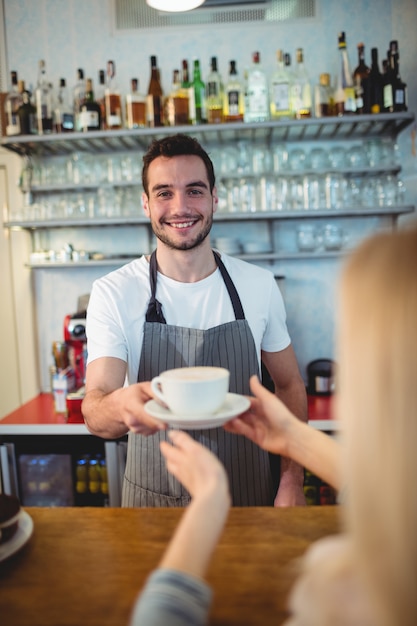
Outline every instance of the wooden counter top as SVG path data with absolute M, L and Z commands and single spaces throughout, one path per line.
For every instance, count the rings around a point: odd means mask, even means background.
M 12 412 L 0 419 L 0 435 L 21 434 L 83 434 L 90 434 L 84 424 L 68 423 L 64 414 L 55 413 L 52 394 L 45 393 L 39 395 Z M 316 396 L 308 395 L 308 408 L 309 420 L 311 425 L 322 430 L 331 431 L 338 429 L 338 425 L 334 420 L 332 414 L 332 399 L 328 396 Z
M 182 509 L 164 509 L 26 508 L 34 523 L 34 534 L 21 551 L 0 564 L 0 609 L 1 623 L 8 626 L 127 626 L 132 605 L 147 576 L 156 565 L 182 513 Z M 292 561 L 303 554 L 309 544 L 321 537 L 338 531 L 340 508 L 333 506 L 281 508 L 233 508 L 210 568 L 208 579 L 215 592 L 210 623 L 223 626 L 280 625 L 285 619 L 288 592 L 295 578 Z

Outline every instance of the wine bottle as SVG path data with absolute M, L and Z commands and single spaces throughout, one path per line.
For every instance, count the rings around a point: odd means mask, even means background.
M 84 74 L 84 70 L 81 68 L 77 68 L 77 77 L 75 85 L 73 91 L 73 104 L 74 126 L 74 130 L 79 131 L 80 129 L 79 118 L 81 107 L 85 97 L 85 90 L 86 88 Z
M 92 79 L 86 79 L 86 89 L 84 101 L 81 105 L 79 118 L 80 126 L 80 130 L 84 132 L 91 131 L 96 131 L 101 129 L 101 108 L 97 101 L 95 101 L 94 96 Z
M 368 79 L 368 95 L 366 102 L 365 112 L 377 114 L 383 111 L 384 93 L 384 79 L 379 69 L 378 56 L 378 48 L 371 48 L 371 67 Z
M 333 94 L 330 82 L 330 74 L 326 73 L 322 73 L 319 77 L 319 84 L 316 85 L 315 90 L 315 117 L 319 118 L 333 115 Z
M 193 68 L 193 73 L 192 88 L 194 93 L 195 111 L 191 112 L 191 123 L 196 124 L 207 123 L 206 101 L 205 88 L 205 84 L 201 77 L 200 63 L 198 59 L 194 59 Z
M 53 126 L 53 100 L 52 87 L 47 76 L 46 69 L 46 65 L 44 60 L 39 60 L 39 69 L 37 85 L 35 93 L 38 134 L 48 134 L 52 132 Z
M 157 65 L 157 59 L 154 55 L 150 57 L 151 65 L 151 74 L 148 88 L 147 103 L 147 123 L 149 127 L 158 127 L 163 126 L 163 92 L 160 80 L 160 74 Z
M 18 110 L 23 101 L 22 99 L 22 95 L 19 91 L 18 86 L 18 79 L 16 71 L 11 71 L 10 75 L 11 77 L 10 86 L 4 103 L 4 107 L 6 124 L 6 135 L 11 136 L 20 134 L 20 125 L 18 113 Z
M 105 92 L 106 126 L 108 130 L 113 130 L 122 128 L 123 121 L 122 114 L 122 107 L 121 96 L 117 86 L 115 78 L 116 75 L 115 62 L 110 59 L 107 63 L 107 82 Z
M 263 69 L 260 62 L 260 52 L 254 52 L 252 56 L 252 65 L 248 68 L 246 78 L 246 88 L 245 86 L 246 98 L 244 116 L 244 122 L 260 122 L 269 120 L 269 109 L 268 82 L 266 74 Z
M 224 122 L 242 122 L 244 119 L 244 100 L 243 87 L 239 79 L 235 60 L 231 60 L 230 63 L 229 77 L 224 92 Z
M 171 126 L 182 125 L 187 125 L 189 122 L 189 101 L 188 88 L 183 87 L 180 75 L 180 71 L 177 69 L 173 71 L 173 78 L 171 90 L 164 104 L 164 118 L 166 123 Z
M 207 78 L 206 89 L 206 96 L 207 118 L 208 123 L 223 123 L 223 87 L 222 80 L 217 67 L 217 57 L 211 57 L 211 70 Z
M 390 42 L 390 47 L 388 53 L 388 62 L 389 60 L 388 71 L 386 77 L 386 81 L 384 85 L 384 110 L 387 112 L 398 112 L 407 110 L 407 85 L 401 80 L 399 69 L 399 57 L 398 42 L 394 40 Z
M 369 82 L 368 80 L 370 69 L 365 62 L 365 47 L 363 43 L 359 43 L 357 47 L 358 51 L 358 64 L 353 73 L 353 76 L 355 95 L 356 113 L 360 114 L 362 113 L 369 112 L 368 91 Z
M 280 48 L 277 52 L 277 62 L 278 66 L 275 72 L 272 76 L 270 84 L 270 111 L 271 119 L 282 119 L 291 117 L 290 102 L 290 91 L 291 87 L 290 78 L 290 74 L 287 70 L 284 64 L 284 56 L 283 52 Z
M 129 129 L 141 128 L 146 126 L 146 97 L 139 93 L 139 82 L 137 78 L 131 78 L 131 91 L 126 96 L 126 114 L 125 118 L 126 127 Z
M 65 78 L 61 78 L 59 84 L 57 95 L 56 104 L 54 111 L 54 128 L 55 132 L 72 132 L 74 129 L 74 117 Z
M 355 113 L 356 109 L 354 84 L 347 51 L 346 37 L 344 32 L 340 32 L 338 38 L 338 46 L 340 57 L 340 70 L 338 75 L 337 86 L 335 94 L 335 102 L 337 115 L 343 115 Z
M 95 98 L 100 107 L 101 115 L 101 129 L 107 129 L 106 122 L 106 109 L 105 104 L 106 74 L 104 69 L 98 71 L 98 84 L 97 88 L 95 92 Z
M 296 66 L 294 71 L 291 89 L 291 97 L 290 108 L 296 118 L 298 119 L 311 117 L 312 111 L 312 105 L 311 86 L 309 76 L 304 64 L 304 56 L 302 48 L 298 48 L 296 52 Z
M 19 79 L 18 84 L 19 91 L 22 95 L 22 102 L 18 109 L 18 113 L 20 129 L 20 135 L 26 135 L 37 134 L 37 127 L 36 108 L 32 102 L 30 92 L 25 89 L 25 82 Z

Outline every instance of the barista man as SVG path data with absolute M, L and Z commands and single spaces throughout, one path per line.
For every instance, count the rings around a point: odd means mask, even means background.
M 249 395 L 249 378 L 254 374 L 260 376 L 261 358 L 270 374 L 277 394 L 301 420 L 307 421 L 306 392 L 286 327 L 284 306 L 280 292 L 271 273 L 256 266 L 217 252 L 211 248 L 210 233 L 218 201 L 213 165 L 208 155 L 196 140 L 184 135 L 174 135 L 153 142 L 144 157 L 142 202 L 157 240 L 156 250 L 149 256 L 143 256 L 94 282 L 87 313 L 88 362 L 83 413 L 89 431 L 101 437 L 118 438 L 128 433 L 128 450 L 122 500 L 123 506 L 185 506 L 191 499 L 179 482 L 169 476 L 159 450 L 159 442 L 166 437 L 165 427 L 146 412 L 144 405 L 151 397 L 150 386 L 147 382 L 162 371 L 176 367 L 199 365 L 223 366 L 230 370 L 230 392 Z M 274 484 L 268 454 L 245 438 L 233 435 L 220 428 L 191 431 L 192 436 L 216 453 L 225 466 L 229 477 L 233 506 L 284 506 L 304 504 L 303 468 L 282 457 L 279 486 Z

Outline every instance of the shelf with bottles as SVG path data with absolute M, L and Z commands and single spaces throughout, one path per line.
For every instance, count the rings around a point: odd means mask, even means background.
M 414 122 L 415 116 L 410 111 L 400 113 L 390 113 L 340 116 L 323 118 L 309 118 L 259 122 L 240 122 L 213 124 L 174 126 L 166 126 L 158 128 L 124 129 L 50 134 L 3 137 L 1 143 L 2 147 L 22 155 L 57 156 L 70 154 L 76 151 L 94 154 L 141 149 L 145 151 L 152 139 L 181 132 L 197 136 L 203 144 L 219 143 L 224 144 L 241 140 L 271 142 L 322 141 L 347 140 L 380 137 L 388 137 L 395 138 L 401 131 Z

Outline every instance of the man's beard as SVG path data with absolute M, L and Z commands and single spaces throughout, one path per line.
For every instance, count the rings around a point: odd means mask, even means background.
M 202 231 L 197 235 L 195 239 L 184 241 L 183 243 L 179 243 L 175 241 L 172 241 L 170 237 L 163 232 L 155 228 L 153 222 L 151 222 L 152 231 L 157 238 L 164 244 L 168 247 L 173 250 L 191 250 L 199 246 L 206 239 L 210 232 L 212 227 L 213 221 L 213 214 L 211 214 L 204 227 Z

